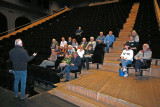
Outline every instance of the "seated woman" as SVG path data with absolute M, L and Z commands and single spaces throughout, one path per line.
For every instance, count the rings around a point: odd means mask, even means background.
M 134 58 L 136 59 L 135 68 L 136 72 L 139 72 L 141 67 L 145 66 L 144 65 L 143 61 L 146 60 L 150 60 L 152 56 L 152 51 L 150 51 L 149 46 L 148 44 L 144 44 L 143 46 L 143 50 L 141 50 L 136 54 Z
M 55 64 L 56 59 L 57 61 L 57 54 L 55 53 L 55 49 L 52 49 L 51 52 L 51 54 L 49 58 L 47 59 L 49 60 L 44 60 L 39 66 L 46 68 L 48 66 L 54 66 Z
M 51 45 L 51 49 L 55 49 L 57 43 L 58 45 L 58 42 L 56 41 L 57 40 L 53 38 L 52 41 Z
M 88 43 L 87 44 L 86 38 L 82 38 L 82 43 L 81 41 L 80 45 L 83 45 L 84 49 L 85 49 Z
M 78 48 L 78 44 L 76 40 L 77 39 L 72 39 L 72 44 L 73 48 L 77 49 Z
M 61 52 L 61 50 L 58 44 L 57 43 L 55 47 L 55 51 L 57 55 L 58 56 L 59 56 Z
M 124 77 L 127 77 L 128 76 L 127 71 L 127 65 L 132 64 L 133 58 L 133 50 L 131 50 L 130 45 L 131 44 L 126 43 L 124 47 L 125 47 L 125 51 L 124 49 L 123 51 L 120 58 L 121 58 L 122 68 L 123 66 L 123 72 L 125 72 Z
M 138 45 L 139 43 L 139 37 L 136 31 L 134 29 L 131 33 L 131 34 L 134 38 L 134 40 Z
M 65 58 L 63 59 L 59 65 L 61 69 L 68 65 L 70 63 L 71 59 L 71 57 L 70 57 L 68 52 L 66 53 L 65 54 Z
M 92 48 L 94 46 L 91 45 L 90 44 L 85 52 L 84 58 L 84 62 L 82 64 L 83 68 L 85 68 L 85 63 L 86 61 L 87 70 L 89 70 L 89 62 L 91 59 L 93 55 L 93 51 L 94 52 Z
M 68 48 L 69 55 L 71 55 L 72 57 L 72 55 L 75 51 L 75 49 L 71 46 L 73 45 L 69 45 Z
M 83 64 L 84 60 L 84 55 L 85 51 L 83 47 L 83 45 L 79 46 L 79 49 L 77 51 L 77 52 L 81 59 L 81 64 Z
M 68 52 L 68 46 L 69 45 L 65 44 L 63 49 L 61 49 L 61 52 L 60 57 L 64 57 L 65 53 Z

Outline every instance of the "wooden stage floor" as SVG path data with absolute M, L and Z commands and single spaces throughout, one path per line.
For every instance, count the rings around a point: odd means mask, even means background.
M 82 91 L 85 90 L 85 91 L 88 90 L 88 92 L 96 93 L 105 95 L 110 96 L 114 98 L 120 99 L 130 103 L 146 107 L 160 107 L 160 78 L 151 77 L 147 78 L 143 77 L 143 78 L 136 77 L 134 76 L 130 76 L 126 78 L 122 77 L 120 77 L 118 73 L 113 72 L 99 71 L 95 71 L 94 73 L 77 79 L 69 82 L 67 83 L 70 90 L 80 93 L 83 93 Z M 87 94 L 90 98 L 92 95 Z M 84 96 L 86 93 L 84 91 Z M 93 97 L 94 99 L 94 94 Z

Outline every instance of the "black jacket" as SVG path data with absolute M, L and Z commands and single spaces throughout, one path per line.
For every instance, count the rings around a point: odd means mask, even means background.
M 30 61 L 35 57 L 33 55 L 29 57 L 28 53 L 27 52 L 23 47 L 19 46 L 15 46 L 15 48 L 11 49 L 9 53 L 10 59 L 13 65 L 13 70 L 16 71 L 22 71 L 27 70 L 27 65 L 28 61 Z
M 72 62 L 75 66 L 79 67 L 81 64 L 81 59 L 78 55 L 75 59 L 73 56 L 70 62 L 70 65 Z

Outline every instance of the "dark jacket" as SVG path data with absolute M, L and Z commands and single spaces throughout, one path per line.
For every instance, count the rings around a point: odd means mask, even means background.
M 13 65 L 13 70 L 16 71 L 22 71 L 27 70 L 27 63 L 33 59 L 34 58 L 33 54 L 30 58 L 27 52 L 23 47 L 19 46 L 15 46 L 15 48 L 11 49 L 9 53 L 10 59 Z
M 81 59 L 78 55 L 76 58 L 76 60 L 73 56 L 70 62 L 70 65 L 72 62 L 75 66 L 79 67 L 81 64 Z

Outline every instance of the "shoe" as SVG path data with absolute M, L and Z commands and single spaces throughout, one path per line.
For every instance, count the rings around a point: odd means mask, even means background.
M 128 77 L 128 74 L 126 73 L 125 72 L 124 77 Z
M 126 67 L 125 69 L 124 67 L 123 72 L 127 71 Z
M 140 75 L 139 72 L 135 72 L 135 76 L 139 76 Z
M 13 70 L 9 70 L 10 75 L 11 74 L 14 74 L 14 71 Z
M 70 80 L 64 80 L 66 81 L 62 81 L 64 82 L 68 82 Z
M 20 100 L 24 100 L 28 98 L 29 94 L 24 95 L 26 96 L 20 97 Z
M 18 98 L 19 96 L 20 95 L 15 95 L 14 98 Z
M 63 74 L 62 73 L 59 75 L 61 80 L 62 78 L 63 80 Z

